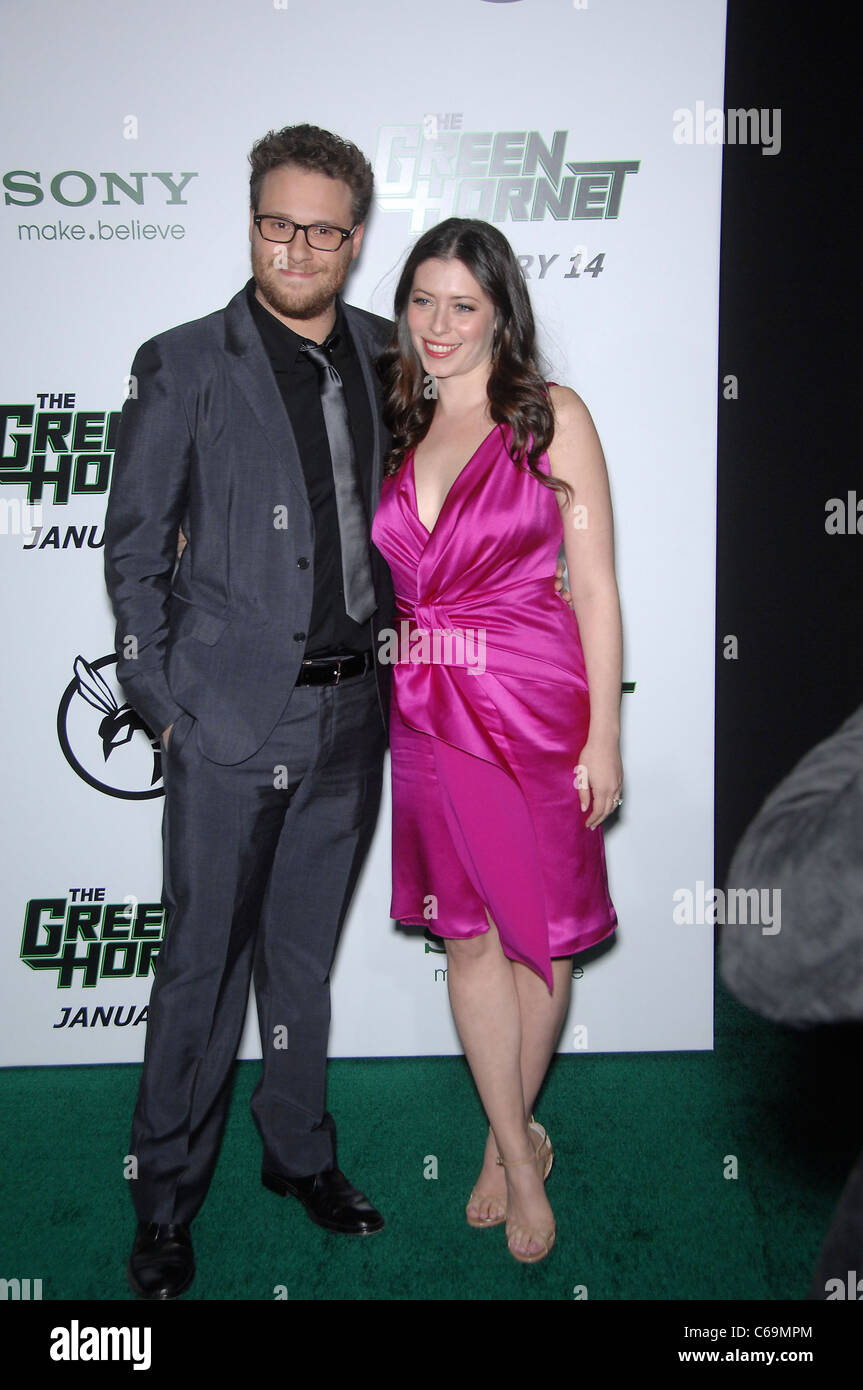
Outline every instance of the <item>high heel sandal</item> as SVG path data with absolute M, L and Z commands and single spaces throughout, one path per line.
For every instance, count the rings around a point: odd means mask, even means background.
M 497 1161 L 503 1168 L 541 1162 L 544 1166 L 543 1179 L 547 1177 L 553 1158 L 553 1151 L 547 1135 L 542 1127 L 533 1122 L 528 1126 L 536 1132 L 542 1129 L 543 1136 L 532 1157 L 515 1160 L 504 1160 L 499 1154 Z M 542 1241 L 545 1248 L 534 1252 L 521 1253 L 514 1250 L 508 1237 L 507 1245 L 510 1253 L 519 1263 L 536 1263 L 546 1258 L 553 1248 L 556 1238 L 556 1225 L 553 1224 L 550 1230 L 541 1232 L 527 1228 L 529 1235 Z
M 536 1160 L 543 1154 L 543 1181 L 546 1181 L 553 1165 L 554 1153 L 550 1139 L 544 1127 L 531 1116 L 527 1127 L 538 1135 L 540 1142 L 536 1150 Z M 503 1161 L 498 1154 L 498 1163 L 504 1166 Z
M 466 1211 L 466 1219 L 469 1226 L 479 1229 L 492 1228 L 504 1223 L 506 1219 L 506 1196 L 502 1198 L 495 1194 L 487 1193 L 474 1189 L 470 1195 L 467 1206 L 473 1202 L 488 1199 L 500 1204 L 504 1207 L 503 1213 L 493 1218 L 479 1218 L 470 1216 Z M 543 1181 L 547 1179 L 553 1163 L 554 1154 L 550 1139 L 543 1126 L 531 1116 L 527 1127 L 536 1133 L 540 1140 L 536 1153 L 538 1158 L 540 1152 L 544 1152 L 544 1164 Z M 505 1166 L 498 1152 L 497 1164 Z
M 470 1194 L 465 1213 L 467 1224 L 476 1229 L 489 1229 L 504 1223 L 506 1219 L 506 1197 L 502 1198 L 496 1194 L 486 1193 L 474 1188 Z M 487 1199 L 504 1206 L 503 1213 L 493 1218 L 482 1218 L 471 1216 L 467 1210 L 472 1202 L 479 1202 Z

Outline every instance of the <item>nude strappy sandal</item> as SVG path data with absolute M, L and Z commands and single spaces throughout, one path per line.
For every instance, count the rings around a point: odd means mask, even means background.
M 533 1162 L 542 1162 L 544 1166 L 543 1179 L 547 1178 L 553 1159 L 553 1150 L 545 1130 L 534 1121 L 528 1126 L 536 1132 L 542 1130 L 542 1137 L 532 1157 L 515 1160 L 505 1160 L 498 1154 L 497 1163 L 504 1167 L 518 1166 Z M 556 1236 L 556 1224 L 549 1231 L 540 1232 L 527 1227 L 529 1235 L 543 1241 L 544 1249 L 530 1253 L 521 1253 L 514 1250 L 508 1238 L 507 1245 L 510 1253 L 519 1263 L 536 1263 L 546 1258 L 555 1244 Z
M 504 1210 L 501 1215 L 486 1219 L 473 1217 L 466 1212 L 467 1225 L 477 1229 L 489 1229 L 504 1223 L 506 1219 L 506 1197 L 502 1198 L 496 1194 L 487 1193 L 474 1189 L 470 1195 L 467 1206 L 473 1202 L 487 1199 L 503 1205 Z M 554 1154 L 551 1142 L 544 1127 L 531 1116 L 527 1127 L 536 1133 L 540 1140 L 536 1150 L 536 1155 L 544 1154 L 544 1162 L 543 1181 L 547 1179 L 553 1163 Z M 497 1164 L 505 1166 L 498 1153 Z

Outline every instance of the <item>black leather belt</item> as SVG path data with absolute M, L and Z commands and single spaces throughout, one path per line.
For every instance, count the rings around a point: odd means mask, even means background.
M 325 685 L 337 685 L 343 680 L 369 672 L 373 666 L 373 656 L 371 652 L 344 656 L 322 657 L 307 659 L 302 662 L 296 684 L 316 686 Z

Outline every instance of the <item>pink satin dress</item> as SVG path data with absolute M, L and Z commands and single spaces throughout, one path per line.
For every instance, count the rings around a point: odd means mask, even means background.
M 390 735 L 392 787 L 392 918 L 425 927 L 443 938 L 470 938 L 488 930 L 487 908 L 498 930 L 505 955 L 532 968 L 552 989 L 551 958 L 571 955 L 611 934 L 618 922 L 608 891 L 602 829 L 587 830 L 576 786 L 576 766 L 589 729 L 589 701 L 584 658 L 575 615 L 553 589 L 563 530 L 556 494 L 514 463 L 507 452 L 508 428 L 495 425 L 454 481 L 431 533 L 419 522 L 411 453 L 383 486 L 371 537 L 393 572 L 399 627 L 379 649 L 378 659 L 394 663 Z M 547 454 L 538 464 L 548 474 Z

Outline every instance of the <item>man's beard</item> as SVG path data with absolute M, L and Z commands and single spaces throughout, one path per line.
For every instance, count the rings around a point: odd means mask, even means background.
M 290 283 L 282 280 L 279 268 L 273 265 L 273 257 L 252 247 L 252 271 L 260 293 L 269 306 L 285 317 L 300 320 L 309 320 L 317 318 L 329 308 L 343 285 L 350 267 L 350 260 L 343 264 L 338 260 L 332 270 L 316 275 L 313 286 L 306 286 L 299 282 Z

